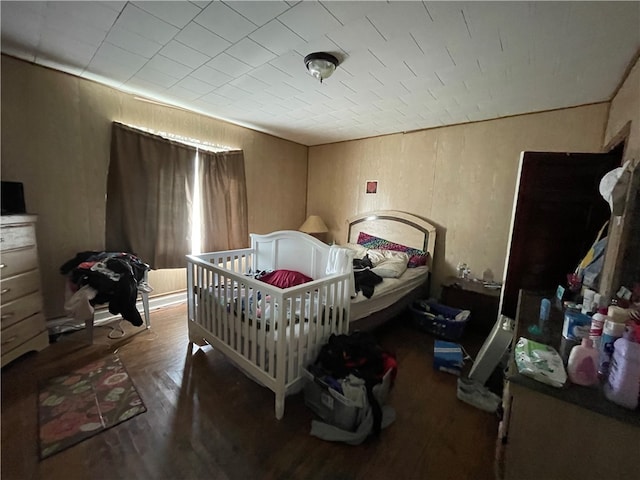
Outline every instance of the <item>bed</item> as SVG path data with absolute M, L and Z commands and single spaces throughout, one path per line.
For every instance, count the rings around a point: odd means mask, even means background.
M 348 220 L 348 244 L 356 244 L 363 235 L 376 236 L 421 251 L 428 259 L 427 265 L 407 269 L 400 279 L 386 279 L 376 287 L 372 298 L 364 300 L 361 294 L 354 295 L 353 252 L 346 246 L 330 246 L 309 235 L 295 231 L 281 231 L 263 235 L 251 234 L 251 248 L 187 256 L 188 320 L 189 341 L 200 346 L 209 344 L 223 354 L 247 375 L 275 392 L 275 418 L 283 418 L 286 395 L 300 391 L 304 381 L 304 369 L 313 362 L 330 335 L 374 328 L 399 314 L 413 299 L 425 296 L 428 289 L 429 269 L 435 243 L 435 229 L 429 222 L 408 213 L 393 211 L 363 213 Z M 310 280 L 300 284 L 272 285 L 257 277 L 257 272 L 296 272 Z
M 399 279 L 385 278 L 382 284 L 376 286 L 373 296 L 368 300 L 360 293 L 351 304 L 349 330 L 371 330 L 398 316 L 415 300 L 428 297 L 436 238 L 436 227 L 428 221 L 418 216 L 405 212 L 386 210 L 362 213 L 348 219 L 346 243 L 350 245 L 357 244 L 362 234 L 374 236 L 427 253 L 427 262 L 423 267 L 408 268 Z
M 332 333 L 340 334 L 348 331 L 352 277 L 350 265 L 341 264 L 331 257 L 340 249 L 325 244 L 312 236 L 296 231 L 280 231 L 264 235 L 251 234 L 251 248 L 187 256 L 188 320 L 189 341 L 201 346 L 209 344 L 222 353 L 247 375 L 274 392 L 276 418 L 281 419 L 284 413 L 285 396 L 300 391 L 303 385 L 303 369 L 316 358 L 320 348 Z M 294 272 L 311 280 L 297 285 L 281 284 L 275 286 L 256 277 L 258 271 Z M 326 273 L 334 269 L 337 273 Z

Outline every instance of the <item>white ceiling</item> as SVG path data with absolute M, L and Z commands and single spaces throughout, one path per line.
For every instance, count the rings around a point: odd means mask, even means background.
M 0 2 L 2 52 L 32 62 L 90 79 L 148 98 L 212 116 L 310 146 L 320 144 L 586 104 L 609 100 L 640 47 L 640 2 L 538 2 L 258 1 Z M 304 56 L 315 51 L 326 51 L 342 59 L 338 69 L 322 84 L 308 74 L 303 62 Z

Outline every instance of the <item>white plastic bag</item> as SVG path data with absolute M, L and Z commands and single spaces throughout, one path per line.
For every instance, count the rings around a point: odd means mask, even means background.
M 631 175 L 630 162 L 629 160 L 622 166 L 614 169 L 604 175 L 599 184 L 599 191 L 603 198 L 609 203 L 612 214 L 618 216 L 623 214 L 626 200 L 626 196 Z

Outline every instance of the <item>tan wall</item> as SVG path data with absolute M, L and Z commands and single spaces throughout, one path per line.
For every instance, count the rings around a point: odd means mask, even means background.
M 104 249 L 105 204 L 111 121 L 137 125 L 243 149 L 245 154 L 249 210 L 249 231 L 260 233 L 281 229 L 295 229 L 304 221 L 307 171 L 307 147 L 204 116 L 136 100 L 129 94 L 69 75 L 30 64 L 2 55 L 2 130 L 1 135 L 2 179 L 24 182 L 26 204 L 30 213 L 39 214 L 38 237 L 46 317 L 51 318 L 63 315 L 64 278 L 58 272 L 59 266 L 80 251 Z M 152 272 L 151 282 L 156 294 L 185 288 L 185 270 Z
M 619 136 L 628 132 L 623 159 L 623 163 L 630 159 L 635 172 L 634 177 L 640 176 L 640 59 L 638 59 L 621 87 L 611 102 L 603 146 L 610 147 L 619 140 Z M 624 259 L 625 250 L 620 248 L 622 238 L 628 235 L 630 213 L 627 209 L 623 215 L 610 221 L 608 236 L 608 246 L 601 278 L 602 294 L 608 297 L 618 289 L 620 267 Z M 625 241 L 624 245 L 629 245 L 629 241 Z M 635 246 L 639 241 L 635 239 Z M 637 179 L 634 184 L 638 185 Z
M 438 228 L 432 294 L 438 295 L 440 285 L 445 276 L 453 274 L 458 261 L 467 262 L 474 275 L 480 276 L 487 268 L 492 271 L 496 279 L 502 279 L 520 151 L 553 151 L 600 152 L 609 104 L 604 103 L 595 105 L 468 124 L 313 147 L 309 149 L 308 213 L 320 214 L 330 229 L 329 237 L 343 244 L 346 236 L 346 219 L 357 213 L 381 209 L 392 209 L 410 212 L 433 221 Z M 365 194 L 366 180 L 379 180 L 377 195 Z

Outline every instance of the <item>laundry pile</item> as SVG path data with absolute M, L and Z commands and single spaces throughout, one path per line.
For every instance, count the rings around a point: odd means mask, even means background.
M 60 267 L 60 273 L 67 276 L 67 292 L 65 306 L 65 310 L 76 319 L 85 321 L 93 317 L 95 305 L 108 304 L 109 312 L 113 314 L 121 314 L 123 318 L 136 326 L 144 324 L 136 306 L 138 291 L 151 292 L 151 288 L 145 281 L 145 274 L 151 267 L 132 254 L 123 252 L 106 252 L 86 251 L 79 253 Z

